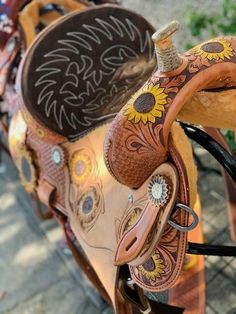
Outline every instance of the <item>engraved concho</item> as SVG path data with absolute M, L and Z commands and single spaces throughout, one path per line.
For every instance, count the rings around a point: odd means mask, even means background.
M 148 196 L 149 198 L 152 202 L 154 204 L 157 206 L 163 207 L 168 201 L 171 189 L 171 186 L 170 181 L 166 176 L 160 175 L 156 175 L 152 177 L 148 185 Z
M 62 168 L 60 167 L 64 166 L 65 162 L 65 155 L 64 151 L 60 146 L 56 145 L 57 146 L 54 146 L 51 153 L 51 157 L 54 165 L 59 168 Z

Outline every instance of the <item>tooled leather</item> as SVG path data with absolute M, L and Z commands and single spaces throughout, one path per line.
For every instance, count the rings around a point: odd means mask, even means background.
M 156 168 L 167 159 L 167 150 L 159 140 L 160 136 L 161 128 L 157 127 L 155 129 L 150 125 L 133 125 L 126 119 L 115 119 L 105 140 L 107 144 L 105 145 L 104 157 L 106 164 L 111 173 L 119 182 L 132 188 L 138 188 L 144 181 L 154 170 Z
M 175 168 L 170 164 L 163 164 L 153 173 L 151 178 L 145 182 L 146 190 L 153 178 L 158 175 L 164 178 L 167 185 L 168 195 L 163 199 L 163 203 L 158 205 L 154 203 L 152 199 L 148 195 L 147 202 L 137 218 L 137 221 L 132 224 L 127 230 L 120 234 L 120 238 L 117 246 L 115 258 L 115 265 L 121 265 L 127 263 L 131 265 L 138 265 L 145 261 L 144 255 L 148 253 L 143 251 L 144 247 L 147 247 L 148 239 L 153 241 L 149 245 L 148 251 L 151 252 L 154 246 L 159 242 L 163 227 L 167 222 L 172 212 L 175 205 L 178 186 L 177 174 Z M 136 260 L 139 254 L 139 261 Z M 124 225 L 124 231 L 126 228 Z
M 178 278 L 183 266 L 187 244 L 187 233 L 181 232 L 173 228 L 167 224 L 160 241 L 156 246 L 150 258 L 146 262 L 146 266 L 152 259 L 152 262 L 156 263 L 156 272 L 147 271 L 145 264 L 137 266 L 138 267 L 129 266 L 132 278 L 138 285 L 147 290 L 155 292 L 163 291 L 174 285 Z M 189 183 L 184 163 L 182 158 L 179 154 L 175 147 L 171 144 L 170 152 L 177 169 L 181 184 L 179 190 L 178 201 L 184 204 L 189 203 Z M 172 216 L 175 221 L 180 225 L 184 226 L 188 225 L 189 215 L 186 211 L 177 210 Z
M 39 170 L 41 180 L 46 180 L 50 184 L 56 188 L 56 192 L 52 194 L 51 202 L 51 206 L 54 206 L 59 209 L 66 213 L 65 198 L 65 194 L 66 184 L 68 184 L 68 178 L 69 174 L 66 165 L 66 160 L 64 167 L 57 167 L 53 162 L 52 156 L 52 152 L 54 145 L 46 143 L 46 142 L 38 138 L 36 134 L 32 132 L 27 134 L 27 144 L 30 148 L 35 153 L 38 167 L 38 172 Z
M 178 113 L 187 101 L 198 91 L 203 89 L 227 86 L 236 86 L 236 39 L 232 37 L 217 38 L 216 40 L 220 43 L 225 41 L 229 47 L 225 57 L 209 60 L 204 56 L 198 56 L 196 51 L 191 50 L 183 56 L 187 59 L 186 68 L 182 72 L 176 75 L 170 72 L 161 74 L 157 71 L 134 96 L 136 99 L 141 95 L 142 90 L 149 91 L 156 87 L 162 92 L 166 100 L 164 107 L 159 116 L 149 118 L 153 121 L 141 121 L 135 122 L 136 117 L 140 114 L 134 111 L 129 114 L 129 102 L 133 103 L 130 99 L 114 120 L 106 141 L 110 144 L 106 146 L 105 157 L 113 174 L 120 183 L 133 187 L 139 187 L 154 169 L 167 159 L 168 153 L 168 143 L 170 128 Z M 146 139 L 158 133 L 159 136 L 154 138 L 155 145 L 150 144 Z M 130 160 L 136 161 L 130 167 Z M 144 160 L 150 160 L 147 165 Z M 141 170 L 145 168 L 146 171 Z

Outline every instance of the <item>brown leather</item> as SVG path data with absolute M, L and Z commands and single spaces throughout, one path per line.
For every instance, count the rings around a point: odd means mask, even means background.
M 214 59 L 210 61 L 203 59 L 203 61 L 190 52 L 184 55 L 188 62 L 185 69 L 175 77 L 175 73 L 169 72 L 161 75 L 157 72 L 152 76 L 136 95 L 150 86 L 160 86 L 159 91 L 163 89 L 163 96 L 166 100 L 165 109 L 161 117 L 156 119 L 154 123 L 150 122 L 146 123 L 136 123 L 129 121 L 126 113 L 130 105 L 124 106 L 122 110 L 114 120 L 107 141 L 110 146 L 104 154 L 109 158 L 108 163 L 113 174 L 117 179 L 120 182 L 131 187 L 139 187 L 155 168 L 166 160 L 167 156 L 170 127 L 185 103 L 197 92 L 203 89 L 218 88 L 226 86 L 234 86 L 236 83 L 235 65 L 236 57 L 226 58 L 219 61 Z M 224 40 L 235 49 L 235 39 L 227 36 Z M 141 133 L 145 137 L 145 141 L 150 148 L 145 150 L 139 137 Z M 131 159 L 135 159 L 135 167 L 131 172 L 127 161 Z M 145 160 L 153 160 L 147 167 L 145 167 Z M 154 158 L 155 152 L 158 152 L 158 157 Z M 123 129 L 128 130 L 123 133 Z
M 39 187 L 37 189 L 37 193 L 39 198 L 41 202 L 48 206 L 52 206 L 51 205 L 52 200 L 51 202 L 53 192 L 55 192 L 56 188 L 56 187 L 52 185 L 45 180 L 42 179 L 40 183 L 39 181 Z
M 13 61 L 14 61 L 16 56 L 18 53 L 20 48 L 20 44 L 19 35 L 18 31 L 15 31 L 8 40 L 3 51 L 0 51 L 0 96 L 3 96 L 8 78 L 9 78 L 9 75 Z
M 0 52 L 3 50 L 7 42 L 12 35 L 17 29 L 17 17 L 19 9 L 25 4 L 27 3 L 27 0 L 6 0 L 1 5 L 0 11 L 2 18 L 1 17 L 0 28 Z
M 1 5 L 0 12 L 1 16 L 0 27 L 0 96 L 2 97 L 5 91 L 6 83 L 9 78 L 10 73 L 13 62 L 15 60 L 16 56 L 19 52 L 20 44 L 19 35 L 17 25 L 18 12 L 29 0 L 6 0 Z
M 168 221 L 175 205 L 176 195 L 178 190 L 177 171 L 171 164 L 164 163 L 159 167 L 156 170 L 146 181 L 139 190 L 143 190 L 143 193 L 147 193 L 149 184 L 152 179 L 158 176 L 161 176 L 167 178 L 168 190 L 166 193 L 165 198 L 161 204 L 155 204 L 150 196 L 146 205 L 145 206 L 136 223 L 133 224 L 132 227 L 125 231 L 118 243 L 115 258 L 115 265 L 120 265 L 129 263 L 131 265 L 138 265 L 143 264 L 154 248 L 155 244 L 159 242 L 164 228 Z M 155 225 L 156 231 L 153 237 L 153 246 L 151 242 L 149 245 L 148 253 L 142 256 L 142 260 L 136 260 L 136 259 L 143 249 L 148 237 Z M 157 194 L 162 193 L 162 187 L 159 183 L 156 188 L 160 190 L 155 191 Z

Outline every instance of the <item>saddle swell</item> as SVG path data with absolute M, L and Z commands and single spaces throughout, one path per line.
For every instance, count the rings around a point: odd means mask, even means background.
M 106 141 L 111 143 L 110 147 L 106 146 L 105 156 L 108 158 L 107 163 L 113 174 L 118 181 L 133 188 L 137 188 L 155 168 L 167 159 L 168 153 L 169 137 L 171 125 L 187 102 L 191 105 L 190 99 L 200 91 L 230 87 L 236 87 L 236 40 L 232 37 L 225 37 L 204 43 L 184 54 L 183 61 L 185 67 L 177 76 L 175 71 L 160 73 L 157 71 L 145 84 L 128 102 L 114 120 Z M 141 108 L 142 98 L 146 94 L 150 94 L 150 99 L 156 97 L 159 108 L 155 108 L 154 103 L 147 103 L 151 110 Z M 226 52 L 216 53 L 209 48 L 207 53 L 201 47 L 214 47 L 213 43 L 226 50 Z M 139 138 L 141 134 L 146 137 L 145 142 L 150 149 L 144 150 Z M 135 159 L 135 169 L 130 170 L 128 164 L 126 165 L 125 160 Z M 153 160 L 143 172 L 144 160 Z M 199 119 L 192 115 L 191 122 Z M 211 55 L 211 60 L 204 55 Z M 207 97 L 207 92 L 203 96 Z M 158 157 L 154 158 L 155 153 Z M 122 133 L 125 128 L 126 132 Z
M 104 154 L 107 166 L 113 176 L 121 183 L 132 188 L 138 189 L 154 170 L 167 161 L 171 163 L 177 168 L 181 190 L 187 196 L 182 203 L 193 208 L 196 195 L 188 181 L 191 177 L 187 177 L 186 191 L 183 190 L 184 180 L 181 170 L 185 168 L 186 160 L 181 158 L 179 163 L 176 157 L 183 148 L 181 147 L 173 153 L 173 138 L 171 128 L 179 113 L 183 107 L 198 92 L 204 90 L 215 90 L 236 87 L 236 76 L 235 72 L 236 66 L 236 39 L 232 37 L 217 38 L 199 45 L 182 56 L 178 55 L 172 44 L 170 38 L 178 27 L 175 22 L 153 35 L 153 39 L 156 45 L 157 59 L 161 66 L 148 80 L 128 101 L 113 121 L 106 138 L 106 144 Z M 124 260 L 131 265 L 140 251 L 139 243 L 135 242 L 135 236 L 131 242 L 130 238 L 133 232 L 131 227 L 119 239 L 116 255 L 116 264 L 122 264 Z M 189 214 L 180 211 L 177 215 L 184 215 L 182 227 L 188 227 Z M 172 286 L 177 279 L 178 274 L 174 279 L 165 280 L 165 288 Z M 126 252 L 132 245 L 134 254 L 125 260 Z M 184 237 L 181 247 L 187 250 L 187 237 Z M 141 214 L 136 223 L 136 226 L 142 225 L 143 218 Z M 180 190 L 176 202 L 182 198 Z M 148 289 L 147 285 L 139 281 L 138 283 Z M 161 218 L 157 216 L 157 222 L 161 222 Z M 182 259 L 177 265 L 183 263 L 183 254 Z M 159 248 L 160 242 L 155 242 Z M 134 161 L 130 166 L 130 160 Z M 175 239 L 179 244 L 179 238 Z M 173 274 L 176 269 L 172 268 Z M 134 281 L 138 279 L 133 277 Z

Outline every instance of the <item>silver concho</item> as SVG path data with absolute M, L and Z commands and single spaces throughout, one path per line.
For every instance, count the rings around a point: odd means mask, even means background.
M 149 198 L 152 202 L 154 204 L 157 206 L 164 206 L 167 202 L 169 198 L 170 192 L 170 186 L 168 181 L 169 181 L 167 177 L 160 175 L 156 175 L 152 177 L 148 185 L 148 196 Z
M 52 150 L 51 157 L 53 162 L 55 166 L 60 167 L 64 165 L 65 159 L 64 153 L 63 149 L 59 146 L 55 146 Z

